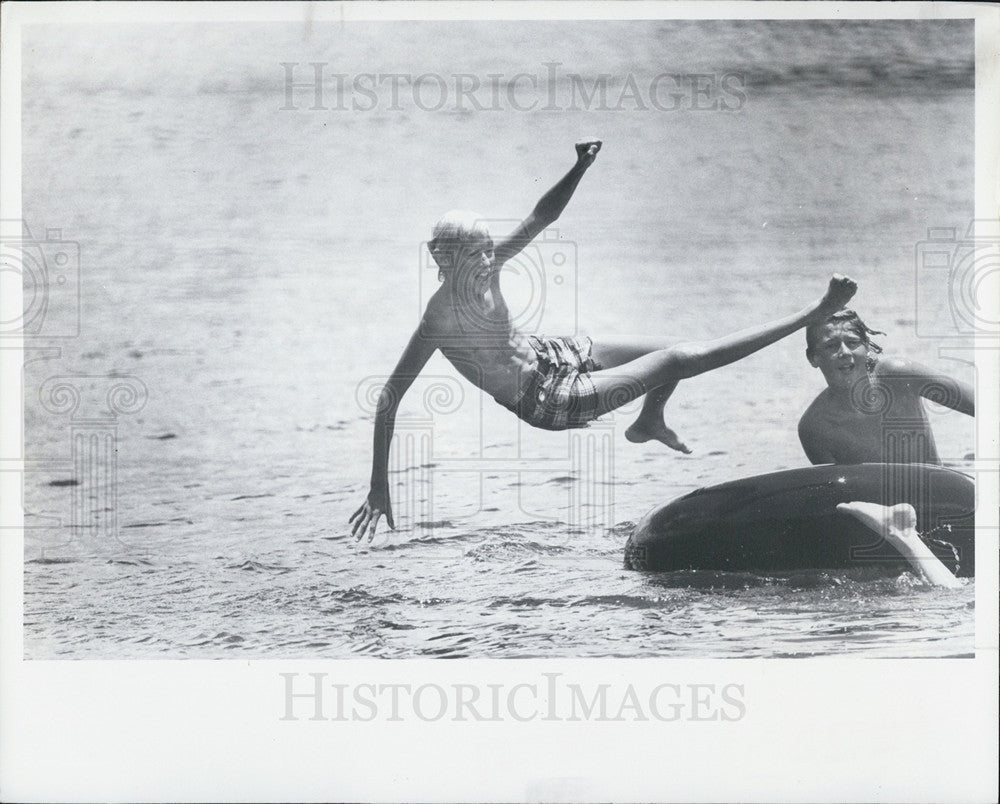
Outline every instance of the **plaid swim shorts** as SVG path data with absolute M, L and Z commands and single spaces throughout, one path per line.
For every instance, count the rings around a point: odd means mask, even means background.
M 532 426 L 548 430 L 560 430 L 589 427 L 589 422 L 597 418 L 598 400 L 596 389 L 589 373 L 600 368 L 591 355 L 592 341 L 589 337 L 571 338 L 552 338 L 529 336 L 528 341 L 536 354 L 538 361 L 529 380 L 524 386 L 519 396 L 512 405 L 505 405 L 521 419 Z

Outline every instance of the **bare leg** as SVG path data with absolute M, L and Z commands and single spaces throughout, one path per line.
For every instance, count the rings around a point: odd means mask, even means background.
M 636 420 L 625 432 L 626 439 L 634 443 L 640 443 L 652 440 L 656 440 L 677 451 L 690 454 L 692 450 L 685 445 L 673 430 L 665 425 L 664 410 L 667 401 L 676 388 L 678 380 L 654 388 L 645 395 L 642 409 Z
M 643 409 L 635 423 L 626 430 L 626 438 L 635 443 L 657 440 L 678 451 L 686 453 L 692 452 L 664 422 L 664 407 L 678 384 L 676 380 L 651 389 L 643 398 Z M 671 348 L 673 343 L 662 338 L 646 337 L 626 339 L 603 339 L 593 344 L 592 357 L 604 369 L 611 369 L 628 363 L 646 355 Z
M 609 369 L 623 365 L 653 352 L 660 351 L 671 347 L 678 342 L 661 337 L 602 338 L 593 343 L 591 355 L 595 361 L 599 364 L 601 369 Z
M 659 441 L 680 452 L 692 452 L 663 421 L 663 409 L 678 383 L 674 381 L 651 389 L 643 398 L 642 412 L 634 424 L 625 431 L 625 438 L 632 442 Z M 594 343 L 591 355 L 603 369 L 617 368 L 654 352 L 662 352 L 672 347 L 673 343 L 663 338 L 630 338 L 626 339 L 604 338 Z
M 797 313 L 761 326 L 750 328 L 712 341 L 683 344 L 645 354 L 627 363 L 592 373 L 599 400 L 599 413 L 606 413 L 644 394 L 648 396 L 637 420 L 629 429 L 626 436 L 633 441 L 659 440 L 674 449 L 689 451 L 663 422 L 663 407 L 679 381 L 729 364 L 760 350 L 811 323 L 822 320 L 845 305 L 856 290 L 856 284 L 847 278 L 834 274 L 824 298 Z
M 692 451 L 681 441 L 674 431 L 667 427 L 664 420 L 664 409 L 667 401 L 677 387 L 677 381 L 673 381 L 653 388 L 643 396 L 643 408 L 636 422 L 625 431 L 626 438 L 635 443 L 657 440 L 675 450 L 688 454 Z M 674 344 L 662 338 L 603 339 L 593 344 L 592 357 L 605 370 L 621 366 L 649 354 L 670 349 Z

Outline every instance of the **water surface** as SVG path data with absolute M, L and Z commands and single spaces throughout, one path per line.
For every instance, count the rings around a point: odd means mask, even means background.
M 440 25 L 106 27 L 85 43 L 66 27 L 40 26 L 24 34 L 24 216 L 35 234 L 55 227 L 81 247 L 81 332 L 26 365 L 25 655 L 31 658 L 560 657 L 956 656 L 972 654 L 974 581 L 955 591 L 928 589 L 903 578 L 819 571 L 783 578 L 712 573 L 642 574 L 622 569 L 622 548 L 631 524 L 652 506 L 702 485 L 806 464 L 794 432 L 798 417 L 822 386 L 798 335 L 733 366 L 683 383 L 668 407 L 669 422 L 696 451 L 690 457 L 624 441 L 632 406 L 580 436 L 525 430 L 436 355 L 402 406 L 393 486 L 398 530 L 373 549 L 355 547 L 346 520 L 363 499 L 370 470 L 372 391 L 392 368 L 436 279 L 420 249 L 438 215 L 455 206 L 471 207 L 509 226 L 571 165 L 573 140 L 595 132 L 606 145 L 549 239 L 503 280 L 535 328 L 551 334 L 656 335 L 669 342 L 710 337 L 794 311 L 821 293 L 831 271 L 849 272 L 862 286 L 856 305 L 888 348 L 968 380 L 972 369 L 918 327 L 920 291 L 942 299 L 941 277 L 922 272 L 914 256 L 929 227 L 966 227 L 973 214 L 972 25 L 953 23 L 527 23 Z M 737 111 L 577 109 L 485 112 L 378 107 L 368 112 L 285 110 L 282 62 L 327 62 L 331 73 L 546 74 L 546 63 L 559 62 L 558 92 L 608 73 L 618 89 L 629 73 L 645 88 L 661 72 L 744 75 L 747 101 Z M 149 394 L 142 409 L 112 422 L 117 455 L 114 482 L 81 478 L 70 437 L 79 420 L 41 405 L 39 388 L 55 375 L 74 375 L 96 399 L 119 377 L 137 378 Z M 971 420 L 937 409 L 931 415 L 946 464 L 968 468 L 974 438 Z M 85 484 L 90 515 L 116 514 L 116 538 L 72 529 L 75 482 Z M 543 315 L 527 281 L 535 268 L 552 278 Z

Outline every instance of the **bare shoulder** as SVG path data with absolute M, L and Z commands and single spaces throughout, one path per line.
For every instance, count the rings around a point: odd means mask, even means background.
M 440 294 L 436 293 L 429 300 L 420 322 L 420 332 L 425 337 L 433 339 L 449 335 L 454 331 L 454 324 L 455 316 L 454 312 Z
M 903 357 L 883 355 L 879 357 L 875 365 L 874 373 L 876 377 L 895 378 L 907 378 L 927 374 L 929 369 L 921 364 Z
M 798 427 L 800 433 L 813 431 L 820 423 L 822 416 L 828 405 L 826 400 L 828 391 L 824 390 L 812 401 L 800 418 Z
M 826 391 L 819 394 L 800 419 L 798 426 L 798 435 L 801 446 L 812 464 L 816 465 L 836 462 L 831 448 L 833 429 L 828 419 L 828 414 L 826 402 Z

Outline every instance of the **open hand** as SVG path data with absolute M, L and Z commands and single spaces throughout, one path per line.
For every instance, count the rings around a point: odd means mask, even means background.
M 377 494 L 373 491 L 358 510 L 350 517 L 349 522 L 353 523 L 352 535 L 356 541 L 361 541 L 367 529 L 368 535 L 367 540 L 370 544 L 374 538 L 379 521 L 384 514 L 390 529 L 394 529 L 394 523 L 388 494 Z
M 831 279 L 826 293 L 821 301 L 820 312 L 828 316 L 843 308 L 857 292 L 857 283 L 849 277 L 838 274 L 834 274 Z
M 593 163 L 602 145 L 602 141 L 594 137 L 587 137 L 582 139 L 575 144 L 578 160 L 578 164 L 588 167 Z

